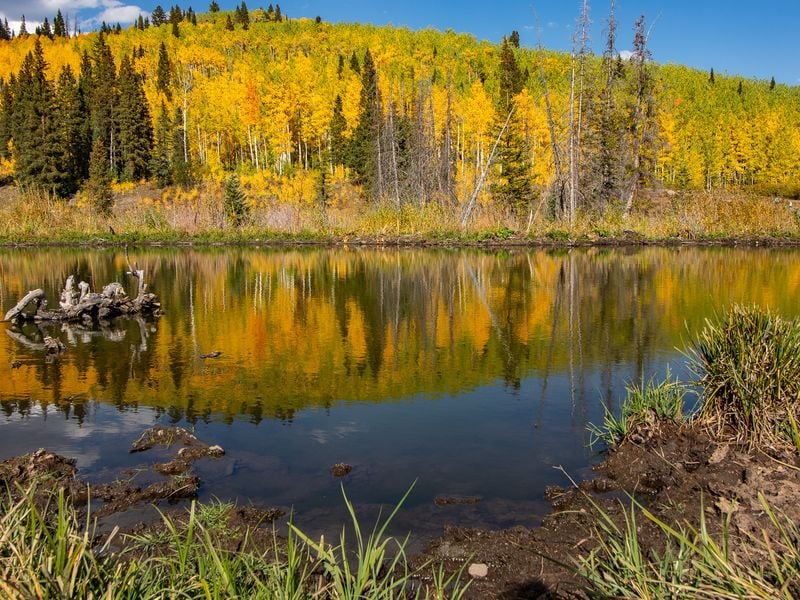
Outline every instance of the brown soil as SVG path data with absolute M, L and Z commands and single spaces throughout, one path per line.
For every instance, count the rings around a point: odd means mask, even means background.
M 748 555 L 752 561 L 760 561 L 750 541 L 753 535 L 762 540 L 762 530 L 775 531 L 757 496 L 762 493 L 771 507 L 795 522 L 800 521 L 800 456 L 787 452 L 749 454 L 743 447 L 715 441 L 703 432 L 688 426 L 662 424 L 656 432 L 643 432 L 624 442 L 596 468 L 599 474 L 596 479 L 566 488 L 548 488 L 547 495 L 555 508 L 538 529 L 518 528 L 500 531 L 490 531 L 452 527 L 446 529 L 442 537 L 432 542 L 423 554 L 415 559 L 416 565 L 428 560 L 444 563 L 449 573 L 463 569 L 464 577 L 473 579 L 465 598 L 483 599 L 584 598 L 583 582 L 574 572 L 575 560 L 587 554 L 596 545 L 595 516 L 597 507 L 601 507 L 619 525 L 624 523 L 624 511 L 630 507 L 629 497 L 634 497 L 657 518 L 665 522 L 698 524 L 702 513 L 713 537 L 721 534 L 723 518 L 730 517 L 730 540 L 733 551 Z M 663 548 L 664 537 L 653 523 L 643 517 L 638 519 L 640 543 L 645 550 Z M 469 577 L 467 567 L 478 564 L 489 566 L 486 577 Z

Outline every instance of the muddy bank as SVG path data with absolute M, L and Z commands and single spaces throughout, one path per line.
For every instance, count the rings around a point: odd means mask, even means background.
M 80 511 L 85 508 L 87 502 L 90 498 L 94 505 L 92 509 L 94 516 L 103 517 L 116 514 L 138 506 L 164 501 L 176 501 L 196 498 L 201 481 L 192 471 L 193 463 L 203 458 L 218 458 L 225 454 L 221 447 L 200 441 L 190 432 L 180 427 L 165 427 L 157 426 L 146 430 L 133 444 L 129 451 L 133 453 L 145 452 L 160 446 L 173 455 L 167 462 L 151 462 L 126 471 L 113 481 L 90 486 L 79 478 L 74 460 L 40 449 L 30 454 L 10 458 L 0 463 L 0 485 L 7 487 L 14 496 L 25 486 L 36 483 L 35 494 L 44 501 L 53 489 L 62 489 Z
M 712 536 L 721 538 L 723 521 L 728 518 L 731 552 L 756 563 L 766 560 L 751 543 L 753 539 L 763 539 L 763 530 L 776 540 L 777 533 L 759 498 L 761 493 L 773 511 L 800 523 L 800 460 L 796 454 L 786 451 L 748 453 L 745 447 L 715 441 L 703 432 L 686 425 L 664 424 L 651 436 L 640 436 L 624 442 L 596 467 L 597 478 L 575 485 L 565 476 L 565 488 L 549 488 L 547 494 L 553 505 L 553 511 L 538 529 L 520 527 L 501 531 L 491 531 L 450 527 L 416 559 L 416 565 L 428 560 L 443 562 L 450 573 L 474 565 L 486 566 L 485 576 L 475 576 L 466 597 L 477 599 L 492 598 L 509 599 L 585 597 L 585 583 L 573 571 L 577 559 L 588 554 L 597 544 L 597 507 L 601 508 L 619 527 L 625 523 L 625 510 L 630 510 L 629 497 L 634 497 L 656 517 L 666 523 L 699 525 L 701 513 Z M 640 545 L 647 551 L 663 551 L 664 535 L 653 522 L 642 516 L 637 519 Z

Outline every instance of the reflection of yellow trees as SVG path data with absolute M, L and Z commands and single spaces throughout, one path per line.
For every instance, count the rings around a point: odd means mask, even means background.
M 212 414 L 288 417 L 296 409 L 345 401 L 377 401 L 414 395 L 457 393 L 501 378 L 513 386 L 526 376 L 573 371 L 607 371 L 622 362 L 641 368 L 659 351 L 670 351 L 709 314 L 730 302 L 756 302 L 790 315 L 797 312 L 791 300 L 800 292 L 800 264 L 795 251 L 714 249 L 575 250 L 571 252 L 525 252 L 488 254 L 475 252 L 308 250 L 279 251 L 229 248 L 221 251 L 163 250 L 136 253 L 166 309 L 144 351 L 139 348 L 139 327 L 130 322 L 125 342 L 116 344 L 96 338 L 71 348 L 58 364 L 48 365 L 5 335 L 0 337 L 0 364 L 22 358 L 24 367 L 0 379 L 0 395 L 5 401 L 29 398 L 44 403 L 91 397 L 123 404 L 156 406 L 196 417 Z M 72 272 L 96 285 L 124 277 L 125 259 L 119 251 L 52 250 L 0 253 L 0 309 L 5 310 L 26 290 L 43 285 L 54 300 L 66 276 Z M 199 354 L 213 350 L 224 352 L 217 361 L 202 361 Z

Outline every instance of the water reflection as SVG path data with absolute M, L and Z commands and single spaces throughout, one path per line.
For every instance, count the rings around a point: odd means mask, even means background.
M 532 502 L 557 477 L 550 472 L 556 463 L 580 470 L 591 462 L 584 426 L 619 398 L 624 383 L 665 367 L 702 320 L 732 302 L 756 302 L 795 315 L 800 273 L 798 251 L 699 248 L 587 249 L 564 251 L 463 251 L 221 248 L 136 250 L 135 256 L 166 311 L 158 321 L 122 320 L 99 332 L 56 326 L 46 330 L 68 346 L 61 359 L 47 365 L 37 344 L 44 331 L 8 329 L 0 339 L 0 405 L 6 416 L 0 454 L 9 455 L 46 442 L 51 445 L 83 428 L 94 430 L 100 413 L 104 422 L 136 423 L 154 421 L 187 423 L 229 447 L 229 462 L 203 467 L 215 494 L 305 506 L 309 515 L 338 500 L 338 486 L 326 476 L 329 465 L 341 459 L 357 466 L 350 481 L 368 503 L 395 499 L 403 486 L 418 477 L 420 498 L 442 494 L 483 495 L 495 509 L 473 507 L 487 522 L 507 524 L 502 515 L 516 514 L 507 502 Z M 70 273 L 96 287 L 125 277 L 126 263 L 122 251 L 57 250 L 0 251 L 0 310 L 5 311 L 30 289 L 41 286 L 53 300 Z M 66 446 L 82 453 L 90 444 L 72 439 Z M 54 412 L 66 417 L 60 429 L 51 423 Z M 212 350 L 223 353 L 216 359 L 199 358 Z M 420 499 L 419 510 L 436 511 Z M 109 461 L 93 461 L 89 472 Z M 48 414 L 50 425 L 39 425 Z

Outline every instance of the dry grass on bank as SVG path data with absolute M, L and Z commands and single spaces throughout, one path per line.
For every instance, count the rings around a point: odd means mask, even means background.
M 540 214 L 529 223 L 527 214 L 518 218 L 494 206 L 477 206 L 467 227 L 460 227 L 461 206 L 403 204 L 398 208 L 393 202 L 365 203 L 348 183 L 340 183 L 324 208 L 301 185 L 289 201 L 283 201 L 243 179 L 243 185 L 250 211 L 245 225 L 237 228 L 227 223 L 223 206 L 223 183 L 210 181 L 188 189 L 177 188 L 155 189 L 145 185 L 116 185 L 114 213 L 109 218 L 99 215 L 82 195 L 68 202 L 6 188 L 0 196 L 0 241 L 11 243 L 103 241 L 237 241 L 293 238 L 323 241 L 333 239 L 396 239 L 407 238 L 472 242 L 514 240 L 552 243 L 626 241 L 708 240 L 749 238 L 796 239 L 800 233 L 800 220 L 791 201 L 749 195 L 717 193 L 651 195 L 642 199 L 636 211 L 626 219 L 619 208 L 612 207 L 601 214 L 581 213 L 571 227 L 566 221 L 549 219 Z

